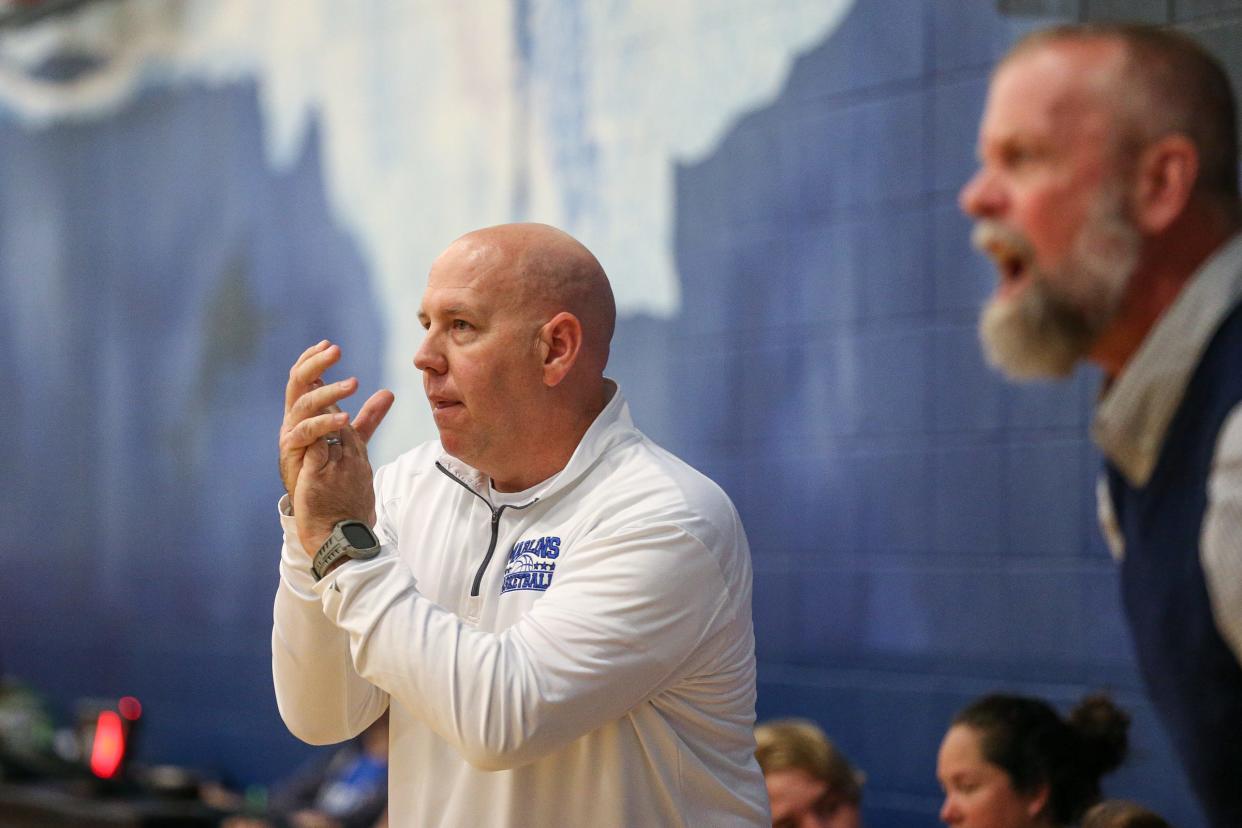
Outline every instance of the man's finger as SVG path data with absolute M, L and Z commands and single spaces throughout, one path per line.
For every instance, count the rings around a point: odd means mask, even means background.
M 325 339 L 306 349 L 295 361 L 290 372 L 292 377 L 304 363 L 313 356 L 326 350 L 331 344 L 329 340 Z
M 352 377 L 345 380 L 320 386 L 308 391 L 300 396 L 289 409 L 286 416 L 286 427 L 292 427 L 299 421 L 323 412 L 336 413 L 342 411 L 338 404 L 343 399 L 353 394 L 357 389 L 357 379 Z
M 373 394 L 363 405 L 353 422 L 353 428 L 363 443 L 368 443 L 377 428 L 389 411 L 395 400 L 394 394 L 385 388 Z
M 282 441 L 283 448 L 288 451 L 309 448 L 318 440 L 333 432 L 340 430 L 348 424 L 348 416 L 342 412 L 326 413 L 303 420 L 287 431 Z
M 315 387 L 315 383 L 330 366 L 339 360 L 341 351 L 338 345 L 321 343 L 308 350 L 291 368 L 286 388 L 285 411 L 290 410 L 296 400 L 308 391 Z
M 307 348 L 295 361 L 295 365 L 304 361 L 312 355 L 326 348 L 330 343 L 328 339 L 324 339 Z

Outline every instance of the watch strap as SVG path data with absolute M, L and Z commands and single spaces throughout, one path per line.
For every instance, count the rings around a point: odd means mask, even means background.
M 369 527 L 357 520 L 346 520 L 337 523 L 329 536 L 313 557 L 311 569 L 316 581 L 321 580 L 334 562 L 343 557 L 364 559 L 374 557 L 379 551 L 378 541 Z M 366 549 L 360 549 L 352 545 L 344 533 L 342 527 L 348 524 L 356 524 L 366 530 L 376 545 Z
M 314 557 L 312 564 L 312 571 L 317 581 L 322 579 L 326 573 L 329 566 L 341 557 L 345 556 L 348 548 L 347 542 L 334 531 L 333 535 L 321 546 Z

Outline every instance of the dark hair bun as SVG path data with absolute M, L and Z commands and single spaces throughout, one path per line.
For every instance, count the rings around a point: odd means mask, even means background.
M 1068 718 L 1068 723 L 1078 734 L 1083 748 L 1081 760 L 1084 771 L 1097 778 L 1117 768 L 1125 758 L 1128 748 L 1128 731 L 1131 717 L 1118 707 L 1106 695 L 1096 694 L 1087 697 L 1074 708 Z
M 1125 757 L 1128 745 L 1129 716 L 1104 695 L 1088 696 L 1064 719 L 1046 702 L 1038 698 L 994 693 L 978 699 L 959 712 L 953 723 L 973 727 L 979 732 L 984 759 L 1005 772 L 1016 790 L 1027 792 L 1047 784 L 1049 791 L 1047 810 L 1053 824 L 1075 824 L 1088 807 L 1100 799 L 1100 778 L 1118 766 Z

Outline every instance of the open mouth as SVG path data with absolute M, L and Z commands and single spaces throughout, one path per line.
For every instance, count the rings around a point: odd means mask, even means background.
M 1007 253 L 994 258 L 1000 278 L 998 293 L 1004 297 L 1017 291 L 1020 287 L 1028 270 L 1028 264 L 1025 258 L 1015 253 Z
M 1004 299 L 1019 291 L 1028 280 L 1032 269 L 1033 254 L 1027 241 L 1018 233 L 997 223 L 983 222 L 976 226 L 973 240 L 976 247 L 987 255 L 994 262 L 999 278 L 997 297 Z

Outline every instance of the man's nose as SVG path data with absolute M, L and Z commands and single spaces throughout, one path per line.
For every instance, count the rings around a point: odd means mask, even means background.
M 960 191 L 958 200 L 961 210 L 970 217 L 981 218 L 996 217 L 1004 209 L 1006 197 L 1004 190 L 997 178 L 985 168 L 980 168 Z
M 429 332 L 424 337 L 414 357 L 414 366 L 420 371 L 429 371 L 433 373 L 442 374 L 447 370 L 447 364 L 442 351 L 436 344 L 437 339 Z

